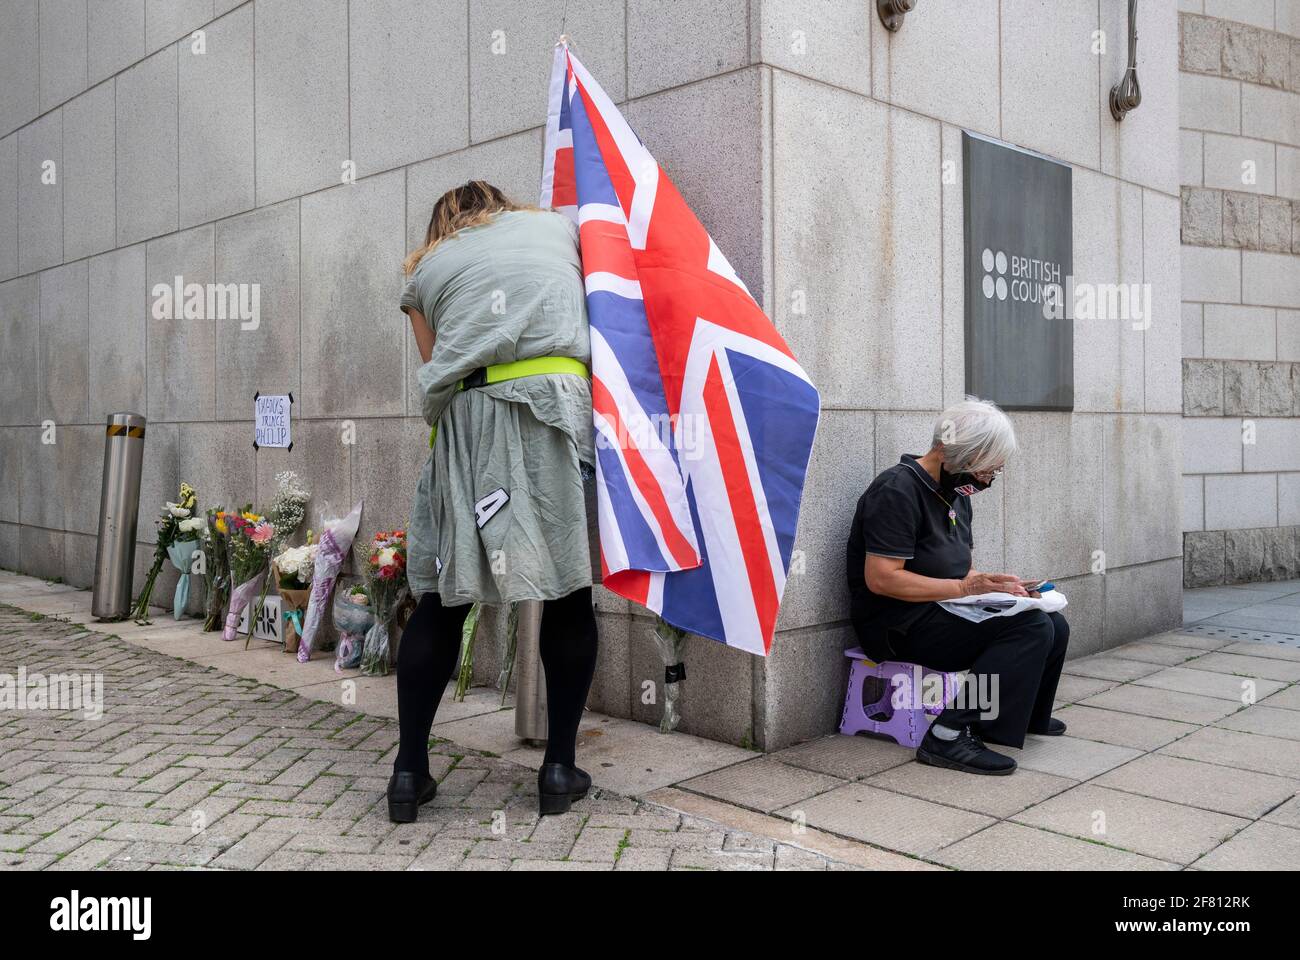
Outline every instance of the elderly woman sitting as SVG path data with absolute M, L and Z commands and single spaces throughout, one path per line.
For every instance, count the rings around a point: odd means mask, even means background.
M 946 611 L 938 602 L 993 592 L 1035 596 L 1034 583 L 1010 574 L 972 570 L 972 495 L 991 486 L 1016 446 L 1013 428 L 1005 414 L 992 403 L 969 399 L 945 410 L 934 426 L 932 447 L 922 456 L 907 454 L 875 478 L 858 502 L 847 547 L 847 574 L 852 597 L 851 617 L 863 649 L 873 660 L 900 660 L 943 671 L 971 671 L 956 700 L 936 718 L 916 752 L 919 762 L 977 774 L 1006 775 L 1016 770 L 1014 759 L 986 748 L 984 741 L 1021 748 L 1027 733 L 1061 735 L 1066 724 L 1050 715 L 1070 633 L 1064 616 L 1035 609 L 973 622 Z M 982 710 L 975 691 L 991 692 L 993 701 Z

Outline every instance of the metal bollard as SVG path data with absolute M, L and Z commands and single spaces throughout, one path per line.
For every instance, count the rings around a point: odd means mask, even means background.
M 131 611 L 134 562 L 146 419 L 138 413 L 111 413 L 107 421 L 96 560 L 91 614 L 102 620 L 121 620 Z
M 515 732 L 518 737 L 531 743 L 544 743 L 547 738 L 547 711 L 544 672 L 540 659 L 539 640 L 543 605 L 541 601 L 525 600 L 518 603 L 517 610 L 518 618 L 516 636 L 515 667 L 516 696 L 515 711 Z

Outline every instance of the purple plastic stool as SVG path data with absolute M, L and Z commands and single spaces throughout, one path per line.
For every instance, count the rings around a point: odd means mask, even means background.
M 959 682 L 959 674 L 939 671 L 900 661 L 875 662 L 869 659 L 861 648 L 845 650 L 845 656 L 853 659 L 840 729 L 840 734 L 853 735 L 862 731 L 884 734 L 905 747 L 914 748 L 919 745 L 928 727 L 925 714 L 936 716 L 955 698 Z M 925 679 L 932 676 L 943 677 L 943 704 L 922 704 L 922 699 L 929 685 Z M 880 699 L 873 703 L 864 705 L 864 684 L 870 678 L 882 680 L 883 690 Z M 921 685 L 921 693 L 914 695 L 913 689 L 919 679 Z

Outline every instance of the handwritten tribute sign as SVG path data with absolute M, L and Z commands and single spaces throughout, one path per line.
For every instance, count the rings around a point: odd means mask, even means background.
M 291 415 L 292 395 L 265 395 L 257 394 L 255 398 L 255 448 L 265 447 L 292 448 L 291 425 Z

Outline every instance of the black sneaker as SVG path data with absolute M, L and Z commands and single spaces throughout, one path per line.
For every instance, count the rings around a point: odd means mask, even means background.
M 919 763 L 981 775 L 1009 775 L 1015 771 L 1017 764 L 1012 758 L 988 749 L 978 735 L 968 726 L 962 728 L 957 737 L 951 740 L 943 740 L 934 735 L 933 723 L 917 749 L 916 759 Z
M 390 779 L 387 794 L 388 809 L 390 820 L 395 823 L 410 823 L 416 821 L 419 806 L 431 800 L 436 794 L 437 782 L 428 776 L 410 772 L 395 772 Z
M 1067 729 L 1066 723 L 1052 716 L 1048 721 L 1047 728 L 1042 730 L 1029 729 L 1027 733 L 1039 736 L 1063 736 Z M 990 734 L 986 731 L 978 731 L 978 735 L 987 743 L 1020 748 L 1024 745 L 1007 743 Z

